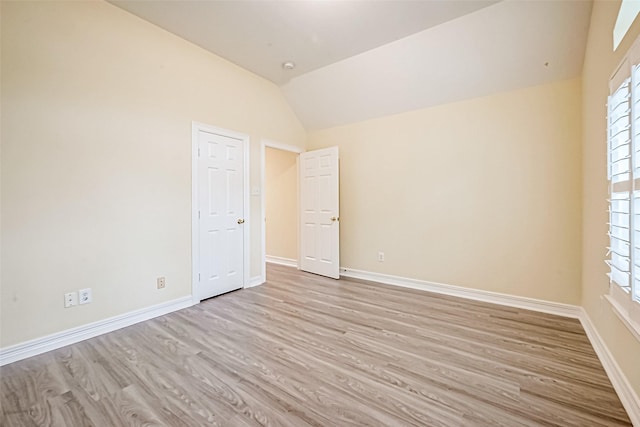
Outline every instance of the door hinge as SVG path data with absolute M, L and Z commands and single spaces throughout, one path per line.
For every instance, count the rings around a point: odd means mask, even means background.
M 199 272 L 198 274 L 198 279 L 199 283 L 201 279 L 201 276 Z
M 198 148 L 198 157 L 200 157 L 201 151 L 200 153 L 200 148 Z
M 198 213 L 198 217 L 200 220 L 201 216 L 201 212 L 199 209 Z

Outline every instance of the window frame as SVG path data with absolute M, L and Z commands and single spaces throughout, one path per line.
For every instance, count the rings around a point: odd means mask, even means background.
M 611 76 L 609 82 L 609 95 L 607 99 L 607 154 L 608 202 L 609 220 L 608 224 L 609 250 L 607 261 L 609 267 L 609 291 L 606 297 L 616 314 L 640 342 L 640 36 L 633 44 Z M 618 155 L 614 156 L 614 152 L 624 146 L 616 137 L 619 133 L 612 133 L 612 129 L 619 129 L 619 119 L 626 117 L 629 133 L 629 166 L 628 179 L 614 179 L 613 166 L 619 159 L 625 159 Z M 615 256 L 613 246 L 624 240 L 616 230 L 624 229 L 624 225 L 620 226 L 619 213 L 628 216 L 628 262 L 628 276 L 629 290 L 625 289 L 624 284 L 616 282 L 615 277 L 621 278 L 619 271 L 614 273 L 615 266 L 620 264 L 620 256 Z M 621 114 L 616 107 L 620 105 L 619 91 L 626 83 L 629 79 L 628 114 L 619 115 L 612 123 L 613 113 Z M 628 212 L 614 211 L 614 204 L 622 200 L 628 200 Z M 619 199 L 620 193 L 627 193 L 627 199 Z M 617 139 L 614 147 L 612 139 Z

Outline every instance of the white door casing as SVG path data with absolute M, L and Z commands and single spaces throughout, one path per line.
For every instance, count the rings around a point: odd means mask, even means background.
M 193 123 L 193 135 L 195 156 L 193 178 L 194 193 L 193 200 L 195 217 L 192 248 L 194 261 L 193 282 L 193 292 L 194 302 L 244 287 L 248 276 L 248 223 L 246 215 L 248 211 L 248 136 L 200 124 Z
M 300 179 L 300 268 L 306 271 L 337 279 L 339 278 L 339 165 L 338 147 L 328 148 L 301 153 L 299 159 Z

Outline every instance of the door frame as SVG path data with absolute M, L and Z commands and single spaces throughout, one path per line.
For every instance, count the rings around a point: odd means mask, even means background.
M 296 153 L 299 159 L 299 154 L 305 151 L 303 148 L 266 139 L 262 139 L 260 145 L 261 170 L 260 171 L 261 205 L 261 272 L 260 283 L 266 282 L 266 213 L 265 198 L 266 188 L 265 183 L 266 179 L 265 175 L 266 171 L 266 148 L 268 147 L 284 151 Z M 298 182 L 297 199 L 296 215 L 297 221 L 297 227 L 299 233 L 299 184 Z M 300 264 L 300 240 L 298 235 L 297 243 L 298 247 L 298 257 L 296 261 L 296 267 L 299 268 Z M 299 163 L 296 159 L 296 180 L 299 181 Z
M 192 172 L 191 179 L 192 192 L 191 211 L 192 216 L 191 221 L 191 232 L 192 284 L 192 300 L 194 305 L 200 302 L 197 290 L 198 286 L 198 275 L 200 270 L 199 251 L 200 224 L 198 214 L 198 197 L 199 193 L 198 182 L 198 134 L 201 130 L 240 140 L 243 142 L 243 211 L 242 216 L 245 220 L 243 231 L 243 287 L 247 287 L 250 279 L 250 230 L 251 226 L 250 215 L 250 182 L 249 159 L 250 139 L 249 135 L 221 128 L 198 122 L 192 120 L 192 161 L 191 168 Z

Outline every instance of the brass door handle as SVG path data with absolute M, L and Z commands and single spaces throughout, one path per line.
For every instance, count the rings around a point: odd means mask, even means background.
M 238 219 L 237 222 L 238 224 L 242 224 L 246 221 L 243 219 Z
M 330 218 L 332 222 L 338 221 L 339 219 L 339 217 L 332 217 Z

